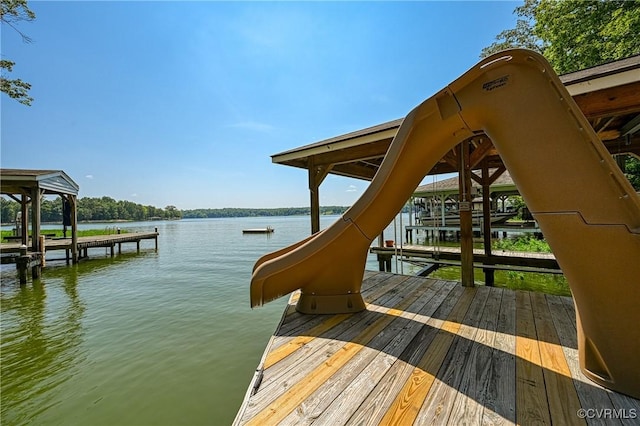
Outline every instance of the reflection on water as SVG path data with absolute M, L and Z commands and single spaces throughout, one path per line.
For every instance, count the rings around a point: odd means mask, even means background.
M 153 240 L 142 246 L 140 255 L 135 250 L 110 258 L 103 248 L 90 251 L 90 260 L 71 266 L 53 262 L 44 269 L 41 280 L 21 287 L 17 283 L 14 269 L 3 269 L 0 275 L 1 335 L 1 424 L 164 425 L 224 425 L 232 422 L 268 341 L 280 318 L 286 302 L 285 297 L 253 311 L 249 305 L 249 285 L 253 264 L 262 255 L 299 241 L 309 235 L 309 217 L 219 219 L 121 224 L 132 231 L 151 231 L 157 226 L 160 234 L 156 253 Z M 272 235 L 242 235 L 242 228 L 275 227 Z M 336 221 L 335 217 L 321 217 L 321 229 Z M 368 269 L 377 269 L 376 256 L 369 256 Z
M 121 224 L 131 231 L 147 231 L 159 228 L 159 250 L 155 252 L 153 241 L 141 245 L 140 255 L 133 250 L 111 258 L 104 249 L 89 249 L 90 260 L 71 266 L 61 262 L 48 262 L 40 280 L 19 287 L 14 268 L 2 268 L 0 276 L 1 334 L 1 424 L 177 425 L 230 424 L 242 401 L 246 389 L 271 334 L 275 329 L 287 300 L 283 299 L 258 310 L 250 310 L 248 288 L 253 263 L 264 253 L 278 249 L 306 237 L 309 229 L 309 217 L 290 218 L 260 218 Z M 277 229 L 269 239 L 262 235 L 247 238 L 242 235 L 242 228 L 264 227 L 269 225 Z M 325 218 L 325 225 L 332 222 L 336 218 Z
M 3 280 L 0 301 L 2 321 L 2 339 L 1 343 L 2 363 L 1 375 L 2 417 L 2 424 L 17 424 L 28 423 L 31 419 L 55 404 L 53 390 L 72 377 L 75 366 L 85 357 L 79 347 L 83 337 L 81 321 L 85 308 L 77 292 L 77 267 L 66 268 L 60 288 L 51 291 L 51 295 L 47 293 L 47 279 L 39 280 L 28 286 L 17 286 L 14 280 L 8 279 Z

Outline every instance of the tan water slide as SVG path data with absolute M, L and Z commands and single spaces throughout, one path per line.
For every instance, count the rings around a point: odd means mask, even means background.
M 333 313 L 354 312 L 365 309 L 360 291 L 367 254 L 372 241 L 392 220 L 429 170 L 451 149 L 474 134 L 485 133 L 490 137 L 551 247 L 570 285 L 577 310 L 580 364 L 586 375 L 606 387 L 640 398 L 640 199 L 619 169 L 553 70 L 542 56 L 528 50 L 510 50 L 489 57 L 410 112 L 404 120 L 371 184 L 359 200 L 332 226 L 294 245 L 262 257 L 256 263 L 251 283 L 251 306 L 257 306 L 298 289 L 302 292 L 296 309 L 304 313 Z

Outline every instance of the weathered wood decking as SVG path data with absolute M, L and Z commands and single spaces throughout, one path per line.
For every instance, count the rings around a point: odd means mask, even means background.
M 577 353 L 575 313 L 571 298 L 489 287 L 465 288 L 454 282 L 390 274 L 366 272 L 362 292 L 368 304 L 367 311 L 356 314 L 328 315 L 303 315 L 295 312 L 293 296 L 266 350 L 235 421 L 235 425 L 292 425 L 395 424 L 399 425 L 460 424 L 636 424 L 640 415 L 640 401 L 605 389 L 588 380 L 580 371 Z M 594 418 L 580 418 L 583 412 Z M 599 411 L 578 412 L 582 409 Z
M 80 237 L 77 240 L 77 245 L 78 251 L 85 250 L 89 248 L 100 247 L 112 248 L 123 243 L 136 243 L 139 250 L 140 240 L 151 239 L 155 239 L 157 249 L 157 238 L 159 234 L 156 230 L 155 232 L 138 232 Z M 45 246 L 46 251 L 61 250 L 72 250 L 72 238 L 59 238 L 57 239 L 46 239 Z M 21 242 L 10 242 L 8 243 L 2 243 L 0 246 L 2 253 L 19 253 Z

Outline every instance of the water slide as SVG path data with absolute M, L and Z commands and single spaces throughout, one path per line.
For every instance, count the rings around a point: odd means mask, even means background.
M 570 285 L 577 311 L 580 364 L 586 376 L 607 387 L 640 399 L 640 208 L 640 199 L 624 176 L 546 60 L 536 53 L 521 49 L 505 51 L 487 58 L 410 112 L 404 120 L 371 184 L 356 203 L 332 226 L 298 243 L 262 257 L 256 262 L 251 283 L 251 306 L 257 306 L 301 288 L 297 310 L 303 313 L 334 313 L 355 312 L 366 309 L 360 291 L 367 254 L 372 241 L 392 220 L 429 170 L 452 148 L 472 135 L 485 133 L 490 137 L 551 247 Z

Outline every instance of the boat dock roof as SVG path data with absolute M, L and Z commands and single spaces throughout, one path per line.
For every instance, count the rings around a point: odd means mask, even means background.
M 235 421 L 236 425 L 299 424 L 478 424 L 502 422 L 512 424 L 584 424 L 590 409 L 618 413 L 605 421 L 614 423 L 635 422 L 629 416 L 640 415 L 640 401 L 605 389 L 586 378 L 579 368 L 574 305 L 571 298 L 491 287 L 466 288 L 455 282 L 385 273 L 366 272 L 362 287 L 368 310 L 355 314 L 323 315 L 302 315 L 295 311 L 296 293 L 292 297 L 257 369 Z

